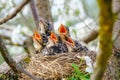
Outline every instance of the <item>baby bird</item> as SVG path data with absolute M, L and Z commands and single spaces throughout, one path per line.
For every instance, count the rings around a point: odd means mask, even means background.
M 86 45 L 82 44 L 82 42 L 74 41 L 75 45 L 75 49 L 74 47 L 73 52 L 82 52 L 80 51 L 87 52 L 88 50 L 88 49 Z
M 39 52 L 45 47 L 47 42 L 48 42 L 47 36 L 43 34 L 41 34 L 36 31 L 34 31 L 34 33 L 32 37 L 34 42 L 35 47 L 37 52 Z
M 34 42 L 34 45 L 37 51 L 42 49 L 42 38 L 40 34 L 36 31 L 34 31 L 34 33 L 32 37 Z
M 69 29 L 67 28 L 62 24 L 61 24 L 58 30 L 58 33 L 60 37 L 59 37 L 62 45 L 64 46 L 62 47 L 66 47 L 68 48 L 64 50 L 67 50 L 64 52 L 71 52 L 73 47 L 71 46 L 74 45 L 73 41 L 70 37 L 69 40 L 65 40 L 69 38 L 67 37 L 66 39 L 66 36 L 69 36 Z
M 68 52 L 73 52 L 73 50 L 75 46 L 75 44 L 73 40 L 71 40 L 73 39 L 67 36 L 63 36 L 65 37 L 63 41 L 66 45 L 68 50 Z
M 70 36 L 69 29 L 62 24 L 61 24 L 59 28 L 58 29 L 58 33 L 63 39 L 64 37 L 64 35 Z
M 50 37 L 49 35 L 48 41 L 46 46 L 43 50 L 42 53 L 45 55 L 55 55 L 56 53 L 60 53 L 61 51 L 58 45 L 58 39 L 56 35 L 54 34 L 56 33 L 51 32 Z
M 88 50 L 86 46 L 83 45 L 77 41 L 73 40 L 74 39 L 70 38 L 69 34 L 69 30 L 63 25 L 61 24 L 58 30 L 58 32 L 62 41 L 63 42 L 64 42 L 68 49 L 68 52 L 76 52 L 87 51 Z
M 65 42 L 67 46 L 69 52 L 80 52 L 84 51 L 84 52 L 88 51 L 88 48 L 84 45 L 83 45 L 77 41 L 76 41 L 71 38 L 67 36 L 65 36 Z

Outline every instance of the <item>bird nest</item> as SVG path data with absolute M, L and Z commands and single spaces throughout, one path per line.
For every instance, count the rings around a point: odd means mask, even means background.
M 66 53 L 60 54 L 50 56 L 46 56 L 41 54 L 36 54 L 32 57 L 30 63 L 24 68 L 33 75 L 39 78 L 41 78 L 45 80 L 62 80 L 60 79 L 65 78 L 71 75 L 74 71 L 73 67 L 72 66 L 73 63 L 77 64 L 79 68 L 82 72 L 85 72 L 86 64 L 85 60 L 84 60 L 80 58 L 86 54 L 87 53 L 82 52 L 80 53 L 68 53 L 70 54 Z M 21 74 L 21 79 L 19 80 L 32 80 L 29 77 L 24 74 Z

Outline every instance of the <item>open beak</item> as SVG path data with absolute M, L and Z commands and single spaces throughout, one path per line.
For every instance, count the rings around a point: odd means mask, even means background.
M 63 24 L 61 24 L 58 30 L 59 35 L 60 34 L 67 35 L 67 31 L 68 32 L 66 28 Z
M 34 45 L 36 49 L 36 51 L 41 51 L 42 47 L 43 49 L 42 44 L 43 41 L 41 35 L 36 31 L 34 31 L 34 33 L 32 37 L 34 42 Z
M 36 31 L 34 31 L 34 33 L 32 37 L 34 38 L 32 39 L 38 41 L 36 42 L 41 42 L 42 40 L 42 38 L 40 34 Z
M 73 48 L 75 45 L 75 43 L 72 38 L 71 38 L 67 36 L 65 36 L 65 40 L 67 44 L 71 45 Z
M 56 44 L 58 41 L 58 39 L 54 32 L 51 32 L 50 37 Z

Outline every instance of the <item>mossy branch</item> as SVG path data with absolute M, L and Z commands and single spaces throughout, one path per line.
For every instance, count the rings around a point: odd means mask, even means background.
M 112 35 L 113 25 L 114 19 L 112 11 L 112 5 L 111 7 L 112 3 L 112 0 L 98 0 L 98 3 L 100 7 L 100 18 L 99 22 L 100 24 L 99 39 L 100 46 L 99 47 L 99 51 L 97 56 L 96 63 L 94 70 L 94 73 L 92 75 L 91 80 L 101 80 L 103 75 L 104 75 L 104 73 L 106 69 L 107 63 L 109 59 L 112 54 Z

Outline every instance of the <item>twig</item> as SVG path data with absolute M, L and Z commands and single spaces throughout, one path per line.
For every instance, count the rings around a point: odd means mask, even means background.
M 9 71 L 11 70 L 11 69 L 6 62 L 3 62 L 0 66 L 0 74 L 3 74 L 1 73 L 5 74 Z M 18 54 L 12 57 L 17 64 L 24 60 L 28 55 L 24 53 L 25 54 Z
M 18 64 L 13 60 L 8 51 L 4 44 L 3 40 L 2 39 L 0 35 L 0 51 L 3 57 L 6 62 L 15 73 L 17 74 L 21 72 L 25 74 L 34 80 L 38 80 L 38 79 L 23 69 L 23 67 L 19 64 Z
M 88 35 L 84 37 L 82 41 L 86 43 L 86 44 L 92 41 L 98 37 L 98 29 L 94 30 L 94 28 Z
M 25 45 L 16 44 L 12 43 L 5 43 L 5 45 L 16 46 L 24 47 Z
M 14 61 L 8 52 L 5 46 L 1 37 L 0 35 L 0 51 L 3 57 L 6 62 L 16 74 L 17 73 L 19 72 L 17 68 L 15 67 L 16 65 L 15 61 Z
M 23 19 L 22 18 L 23 21 L 30 30 L 34 30 L 33 29 L 31 24 L 26 17 L 25 15 L 24 17 L 24 15 L 21 11 L 20 14 Z M 12 1 L 13 7 L 16 7 L 16 5 L 13 0 Z
M 88 30 L 92 30 L 91 29 L 80 17 L 78 17 L 81 22 L 82 20 L 82 22 Z
M 17 8 L 13 11 L 14 12 L 8 15 L 4 18 L 3 17 L 0 21 L 0 25 L 8 21 L 13 18 L 17 15 L 17 12 L 18 14 L 21 10 L 30 0 L 24 0 L 20 5 L 16 7 Z
M 30 3 L 31 10 L 33 15 L 34 21 L 35 21 L 36 29 L 38 29 L 39 25 L 39 15 L 38 15 L 36 7 L 35 2 L 34 0 L 31 0 Z

